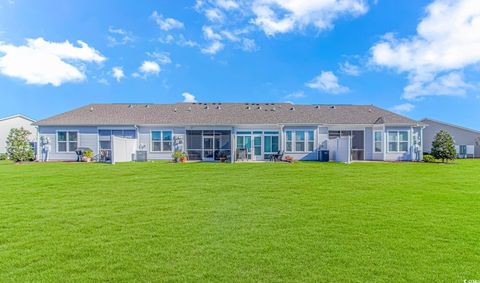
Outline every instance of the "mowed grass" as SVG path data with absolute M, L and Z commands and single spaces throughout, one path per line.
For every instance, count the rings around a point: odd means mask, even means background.
M 480 161 L 469 160 L 450 165 L 402 163 L 357 163 L 349 165 L 332 163 L 300 162 L 295 164 L 277 163 L 251 163 L 221 164 L 205 163 L 173 164 L 164 162 L 128 163 L 114 165 L 77 163 L 24 164 L 0 163 L 0 281 L 41 281 L 45 282 L 98 281 L 122 282 L 135 281 L 176 281 L 355 282 L 462 282 L 466 279 L 480 279 Z

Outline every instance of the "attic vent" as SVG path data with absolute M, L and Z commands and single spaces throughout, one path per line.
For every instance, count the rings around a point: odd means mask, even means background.
M 146 108 L 149 108 L 151 106 L 149 105 L 145 105 Z
M 368 112 L 371 113 L 374 111 L 371 109 L 369 109 Z
M 217 105 L 216 109 L 221 109 L 221 106 L 219 105 Z
M 337 106 L 334 105 L 330 106 L 330 109 L 336 109 L 336 107 Z
M 174 112 L 177 112 L 177 108 L 174 108 Z
M 257 109 L 260 110 L 262 109 L 261 106 L 258 106 Z
M 207 105 L 203 107 L 205 108 L 203 109 L 209 109 L 209 106 Z
M 247 106 L 246 109 L 249 110 L 252 108 L 249 106 Z
M 315 109 L 319 109 L 320 107 L 321 106 L 317 105 L 316 104 Z
M 291 107 L 290 110 L 293 111 L 296 109 L 293 107 Z
M 92 106 L 90 109 L 90 112 L 93 112 L 94 110 L 94 108 Z
M 133 105 L 130 104 L 128 107 L 129 108 L 133 108 Z

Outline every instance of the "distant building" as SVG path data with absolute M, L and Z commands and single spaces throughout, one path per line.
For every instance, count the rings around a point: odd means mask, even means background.
M 421 122 L 427 125 L 423 132 L 424 134 L 424 151 L 428 153 L 431 151 L 432 143 L 434 139 L 436 134 L 442 130 L 448 132 L 454 139 L 457 152 L 461 158 L 480 158 L 480 131 L 478 131 L 447 123 L 431 119 L 425 118 Z
M 35 121 L 35 120 L 20 114 L 19 114 L 8 117 L 0 118 L 0 153 L 6 153 L 6 140 L 9 133 L 12 128 L 20 128 L 22 127 L 27 130 L 31 132 L 31 135 L 29 136 L 29 140 L 34 148 L 36 145 L 37 135 L 37 131 L 36 127 L 32 125 Z

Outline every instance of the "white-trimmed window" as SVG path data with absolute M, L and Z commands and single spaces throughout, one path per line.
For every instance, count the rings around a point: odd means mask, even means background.
M 409 132 L 407 131 L 389 131 L 387 137 L 388 135 L 388 151 L 391 152 L 406 152 L 408 151 L 409 143 Z
M 57 131 L 57 152 L 74 152 L 78 147 L 78 132 L 76 131 Z
M 171 152 L 173 148 L 173 135 L 172 131 L 152 131 L 151 134 L 151 151 L 154 152 Z
M 293 135 L 292 131 L 286 131 L 286 150 L 287 152 L 291 152 L 292 150 L 292 145 Z
M 379 153 L 382 152 L 382 131 L 374 131 L 374 151 L 375 153 Z
M 305 131 L 303 130 L 299 130 L 295 131 L 286 131 L 286 152 L 310 152 L 314 151 L 315 145 L 315 138 L 314 131 L 310 130 Z

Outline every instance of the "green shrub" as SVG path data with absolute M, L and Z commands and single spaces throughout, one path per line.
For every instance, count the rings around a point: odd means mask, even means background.
M 83 157 L 89 158 L 93 158 L 94 154 L 93 156 L 93 151 L 89 149 L 85 150 L 83 153 Z
M 5 153 L 1 153 L 0 156 L 0 160 L 7 160 L 7 154 Z
M 441 159 L 443 163 L 450 160 L 454 160 L 458 156 L 454 145 L 454 141 L 452 137 L 448 132 L 442 130 L 438 133 L 437 133 L 433 142 L 432 145 L 431 155 L 437 159 Z
M 26 131 L 23 127 L 18 129 L 16 128 L 11 129 L 6 141 L 8 158 L 16 162 L 33 160 L 34 156 L 34 152 L 32 147 L 29 142 L 28 137 L 31 133 L 27 130 Z
M 428 163 L 432 163 L 436 162 L 436 159 L 431 155 L 424 155 L 423 157 L 423 161 Z
M 175 151 L 172 155 L 173 160 L 174 162 L 178 162 L 180 158 L 184 157 L 187 155 L 184 152 L 180 151 Z

